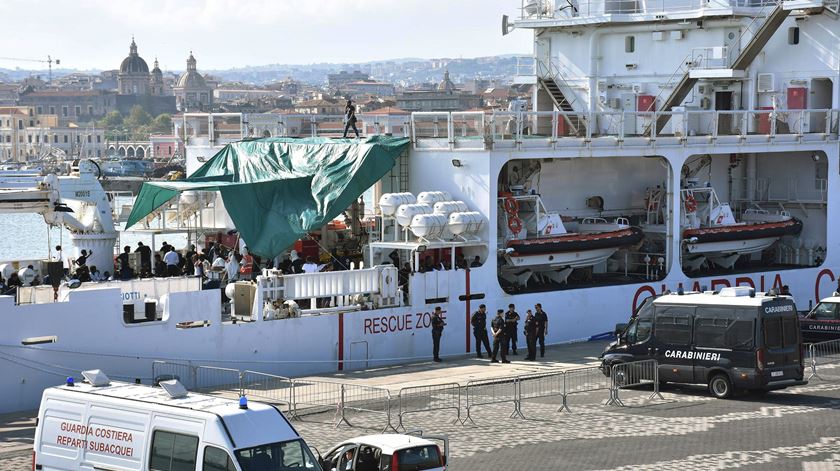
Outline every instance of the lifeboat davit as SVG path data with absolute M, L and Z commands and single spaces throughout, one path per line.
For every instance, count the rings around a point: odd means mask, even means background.
M 552 236 L 508 241 L 506 245 L 508 250 L 507 257 L 510 264 L 516 267 L 547 266 L 576 268 L 596 265 L 606 260 L 622 247 L 636 244 L 643 239 L 643 232 L 635 227 L 621 226 L 615 230 L 591 233 L 569 233 Z

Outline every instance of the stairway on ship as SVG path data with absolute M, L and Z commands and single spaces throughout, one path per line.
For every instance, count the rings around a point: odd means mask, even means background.
M 794 9 L 820 9 L 824 6 L 822 2 L 812 2 L 797 0 L 777 0 L 773 9 L 759 26 L 750 40 L 727 69 L 710 69 L 707 74 L 701 74 L 681 63 L 679 70 L 686 69 L 680 80 L 675 86 L 672 92 L 665 100 L 659 110 L 666 114 L 660 114 L 656 120 L 656 129 L 661 131 L 671 118 L 669 113 L 676 106 L 681 104 L 700 79 L 730 78 L 738 72 L 744 72 L 752 63 Z M 652 129 L 648 127 L 645 132 L 645 136 L 651 136 Z
M 557 110 L 566 113 L 575 113 L 573 105 L 574 101 L 570 102 L 562 91 L 558 82 L 559 76 L 555 75 L 554 77 L 538 77 L 538 84 L 547 92 Z M 585 134 L 585 123 L 581 117 L 577 115 L 562 115 L 568 129 L 564 135 L 579 136 Z

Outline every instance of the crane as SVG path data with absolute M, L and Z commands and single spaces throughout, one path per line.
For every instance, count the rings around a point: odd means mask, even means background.
M 5 57 L 0 57 L 0 60 L 6 60 L 17 61 L 30 62 L 47 63 L 49 72 L 48 73 L 48 82 L 50 86 L 51 84 L 52 75 L 51 68 L 53 62 L 60 66 L 60 59 L 53 60 L 49 54 L 46 60 L 40 59 L 25 58 Z

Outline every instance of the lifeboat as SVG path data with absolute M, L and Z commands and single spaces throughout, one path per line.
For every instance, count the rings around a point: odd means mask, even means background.
M 564 220 L 558 213 L 547 211 L 538 195 L 523 195 L 500 197 L 500 204 L 507 227 L 504 255 L 506 264 L 509 268 L 518 269 L 528 268 L 541 272 L 569 268 L 578 268 L 594 266 L 605 261 L 621 248 L 639 243 L 644 235 L 641 229 L 630 226 L 629 221 L 624 218 L 619 218 L 612 222 L 602 218 L 586 218 L 576 224 L 576 230 L 568 232 L 564 223 L 573 223 L 569 220 Z
M 739 221 L 735 220 L 728 203 L 720 203 L 713 189 L 705 188 L 680 190 L 684 210 L 682 237 L 684 248 L 684 265 L 691 271 L 698 269 L 707 260 L 723 268 L 732 268 L 740 256 L 763 251 L 771 246 L 782 237 L 799 235 L 803 227 L 802 222 L 786 213 L 773 214 L 762 210 L 747 210 Z M 699 205 L 697 199 L 703 200 Z
M 592 266 L 603 262 L 615 253 L 619 248 L 636 244 L 642 240 L 644 234 L 640 229 L 616 223 L 617 229 L 608 231 L 591 233 L 567 233 L 561 235 L 508 241 L 506 245 L 509 250 L 506 255 L 510 264 L 516 267 L 551 266 L 576 268 Z

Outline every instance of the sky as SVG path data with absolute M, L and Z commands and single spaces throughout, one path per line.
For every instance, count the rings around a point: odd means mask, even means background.
M 514 31 L 506 36 L 501 36 L 501 18 L 504 13 L 514 17 L 520 5 L 520 0 L 142 0 L 0 0 L 3 27 L 1 56 L 17 60 L 0 59 L 0 67 L 34 69 L 47 66 L 17 59 L 45 59 L 49 55 L 62 61 L 60 67 L 79 69 L 116 69 L 128 53 L 131 36 L 135 36 L 139 53 L 151 66 L 156 56 L 163 70 L 184 70 L 190 50 L 195 54 L 199 70 L 221 69 L 266 64 L 306 64 L 324 62 L 360 62 L 399 58 L 477 57 L 501 54 L 530 54 L 532 37 L 528 31 Z

